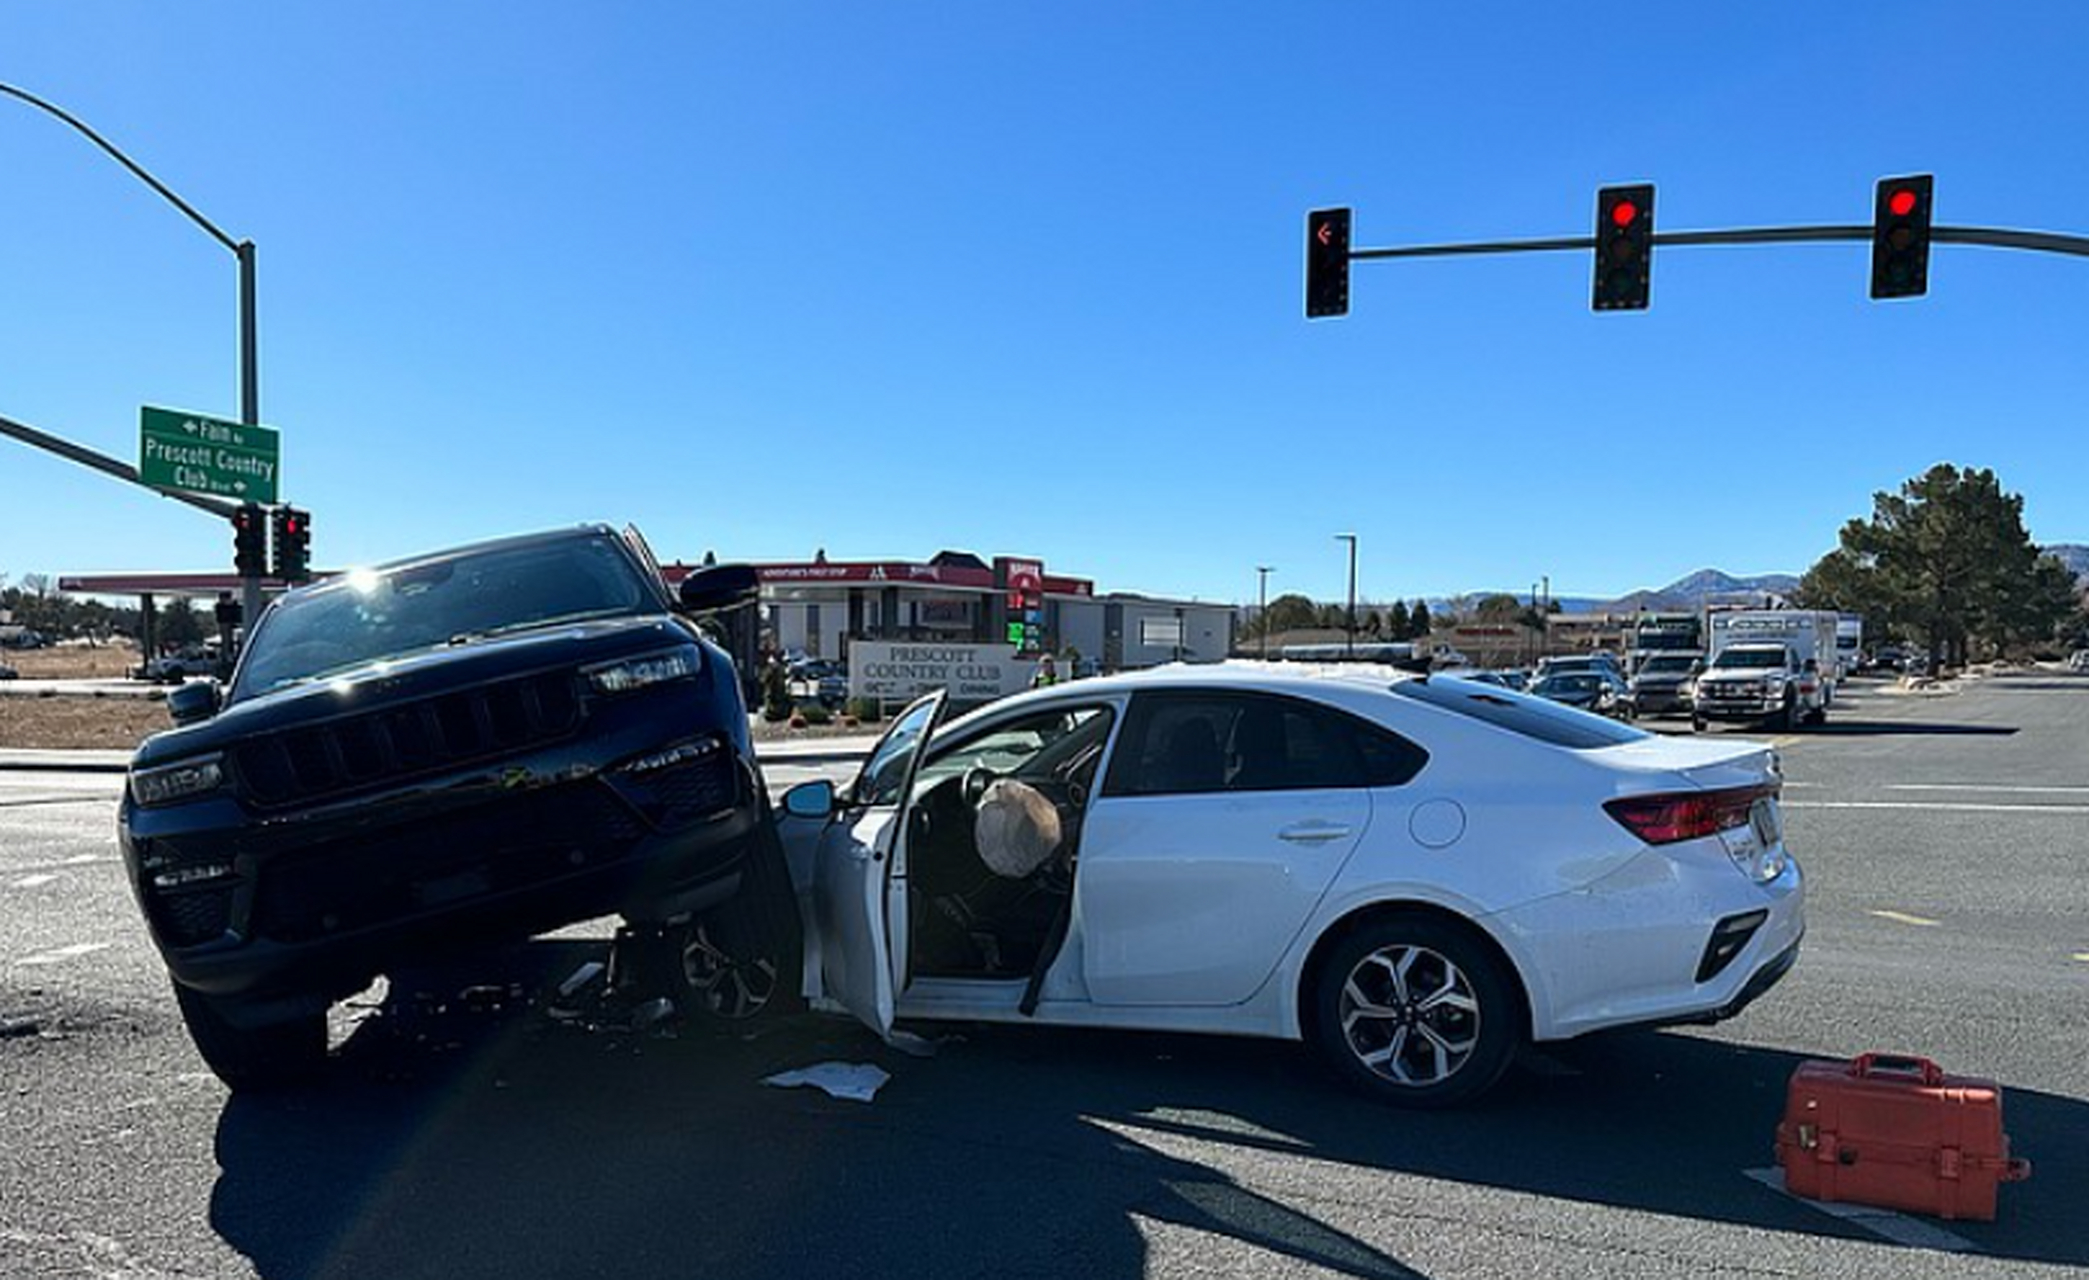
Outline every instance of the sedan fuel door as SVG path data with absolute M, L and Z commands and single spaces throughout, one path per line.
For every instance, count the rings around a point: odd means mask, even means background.
M 947 694 L 941 689 L 911 704 L 891 725 L 842 800 L 842 807 L 821 835 L 813 857 L 811 896 L 813 942 L 807 953 L 817 956 L 818 988 L 811 993 L 819 1006 L 851 1014 L 884 1037 L 891 1033 L 896 999 L 896 957 L 904 958 L 906 931 L 906 824 L 916 771 Z

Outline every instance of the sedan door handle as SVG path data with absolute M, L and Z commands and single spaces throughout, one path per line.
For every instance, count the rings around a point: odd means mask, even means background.
M 1352 834 L 1352 828 L 1346 825 L 1313 821 L 1300 823 L 1282 829 L 1277 833 L 1279 838 L 1289 842 L 1301 844 L 1318 844 L 1344 838 Z

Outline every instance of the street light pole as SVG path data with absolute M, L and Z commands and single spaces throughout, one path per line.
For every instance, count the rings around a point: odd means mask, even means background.
M 62 108 L 16 86 L 0 82 L 0 93 L 21 101 L 57 119 L 87 138 L 174 206 L 210 236 L 236 255 L 239 268 L 238 346 L 239 350 L 240 412 L 242 425 L 260 425 L 256 301 L 256 251 L 252 240 L 235 240 L 182 198 L 84 122 Z M 257 620 L 261 602 L 260 577 L 251 575 L 242 576 L 243 620 L 249 632 Z
M 1334 535 L 1337 540 L 1347 541 L 1349 550 L 1345 653 L 1348 659 L 1353 660 L 1356 630 L 1356 580 L 1358 535 L 1353 532 Z
M 1270 566 L 1257 566 L 1259 587 L 1258 626 L 1260 633 L 1260 658 L 1266 662 L 1268 658 L 1267 584 L 1268 577 L 1274 568 Z

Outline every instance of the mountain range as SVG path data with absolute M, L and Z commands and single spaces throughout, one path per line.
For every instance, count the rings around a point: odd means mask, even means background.
M 1624 612 L 1702 609 L 1707 599 L 1770 595 L 1789 597 L 1797 588 L 1800 577 L 1782 572 L 1740 577 L 1707 567 L 1658 589 L 1643 589 L 1615 599 L 1561 598 L 1560 603 L 1565 612 Z M 2089 544 L 2051 544 L 2042 549 L 2064 562 L 2085 588 L 2089 588 Z

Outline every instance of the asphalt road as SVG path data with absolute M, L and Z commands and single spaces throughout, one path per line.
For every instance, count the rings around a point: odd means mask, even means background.
M 1295 1045 L 1177 1036 L 958 1028 L 931 1058 L 906 1057 L 841 1021 L 807 1017 L 749 1037 L 695 1027 L 634 1035 L 552 1016 L 550 989 L 602 950 L 608 926 L 590 926 L 445 970 L 410 974 L 338 1016 L 339 1060 L 323 1088 L 267 1100 L 230 1099 L 191 1051 L 120 877 L 112 833 L 117 778 L 0 771 L 0 1276 L 1063 1276 L 1336 1274 L 1368 1277 L 2057 1275 L 2089 1268 L 2089 677 L 2027 673 L 1928 698 L 1854 686 L 1825 730 L 1784 736 L 1787 837 L 1811 875 L 1807 949 L 1790 979 L 1740 1018 L 1714 1029 L 1613 1034 L 1534 1054 L 1494 1098 L 1463 1113 L 1412 1116 L 1350 1097 Z M 2032 1182 L 2004 1188 L 2002 1219 L 1907 1245 L 1913 1219 L 1865 1226 L 1785 1196 L 1747 1175 L 1766 1168 L 1786 1077 L 1801 1058 L 1907 1051 L 2004 1082 L 2015 1149 L 2038 1165 Z M 768 1073 L 830 1060 L 877 1063 L 893 1076 L 869 1105 L 761 1085 Z M 773 787 L 842 768 L 772 768 Z

